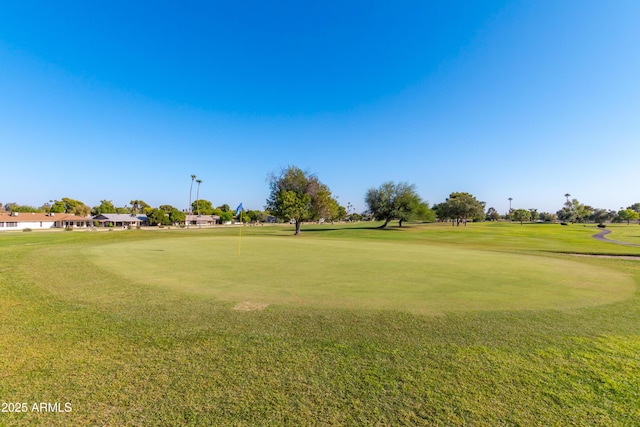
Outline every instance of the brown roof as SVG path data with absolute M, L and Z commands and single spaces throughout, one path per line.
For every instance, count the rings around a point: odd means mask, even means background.
M 28 222 L 51 221 L 57 222 L 58 221 L 92 221 L 92 217 L 83 217 L 71 214 L 61 213 L 50 214 L 42 213 L 26 213 L 22 212 L 13 214 L 6 212 L 0 213 L 0 222 Z

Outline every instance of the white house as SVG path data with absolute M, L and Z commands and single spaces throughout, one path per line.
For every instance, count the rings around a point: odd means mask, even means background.
M 108 213 L 104 213 L 106 214 L 101 214 L 94 217 L 94 220 L 99 222 L 100 226 L 106 227 L 110 226 L 121 227 L 136 227 L 146 223 L 147 219 L 146 215 L 122 214 Z
M 0 215 L 0 231 L 12 231 L 28 229 L 43 229 L 66 228 L 88 228 L 93 226 L 93 220 L 89 217 L 83 217 L 75 215 L 62 213 L 44 213 L 2 212 Z
M 192 215 L 188 214 L 186 217 L 186 222 L 191 225 L 214 225 L 220 223 L 220 217 L 217 215 Z

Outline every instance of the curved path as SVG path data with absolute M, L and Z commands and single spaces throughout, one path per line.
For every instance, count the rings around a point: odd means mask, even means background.
M 610 233 L 611 233 L 611 230 L 604 230 L 599 233 L 593 235 L 592 237 L 598 240 L 610 243 L 613 243 L 622 245 L 640 247 L 640 245 L 631 243 L 614 240 L 608 239 L 603 236 L 605 236 Z

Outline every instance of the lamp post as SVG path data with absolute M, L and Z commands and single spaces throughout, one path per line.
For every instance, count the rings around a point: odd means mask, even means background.
M 197 188 L 197 197 L 196 201 L 197 209 L 197 213 L 198 217 L 200 215 L 199 210 L 199 191 L 200 185 L 202 182 L 202 180 L 201 179 L 197 179 L 196 181 L 198 185 Z
M 189 224 L 190 222 L 188 216 L 192 213 L 191 208 L 192 210 L 191 202 L 192 204 L 192 191 L 193 183 L 196 178 L 196 175 L 192 173 L 191 177 L 190 194 L 188 210 L 187 217 L 187 228 L 189 228 Z

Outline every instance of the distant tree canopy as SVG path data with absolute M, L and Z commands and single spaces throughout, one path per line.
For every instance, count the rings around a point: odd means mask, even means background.
M 150 225 L 169 225 L 171 222 L 169 216 L 166 211 L 158 208 L 153 208 L 147 215 L 147 219 Z
M 404 182 L 396 183 L 390 181 L 384 183 L 376 188 L 370 188 L 365 195 L 365 202 L 374 219 L 385 221 L 379 228 L 385 228 L 391 220 L 399 220 L 399 226 L 402 227 L 402 222 L 410 220 L 423 220 L 427 221 L 435 219 L 435 214 L 416 192 L 415 185 Z
M 540 219 L 547 222 L 555 221 L 558 217 L 557 214 L 553 213 L 543 212 L 539 214 Z
M 214 209 L 211 201 L 202 199 L 192 202 L 192 212 L 197 213 L 201 215 L 213 215 Z
M 221 223 L 230 222 L 233 220 L 233 213 L 229 211 L 221 211 L 220 216 Z
M 515 221 L 519 221 L 521 225 L 522 225 L 524 221 L 530 221 L 532 217 L 531 215 L 532 215 L 531 211 L 524 209 L 517 209 L 513 211 L 512 212 L 512 217 Z
M 601 224 L 610 219 L 612 219 L 611 214 L 610 212 L 605 209 L 595 209 L 591 215 L 591 219 L 599 224 Z
M 183 212 L 179 210 L 174 208 L 169 213 L 169 221 L 174 224 L 180 224 L 185 223 L 186 219 L 186 214 Z
M 0 209 L 0 211 L 6 210 L 8 212 L 17 212 L 21 213 L 34 212 L 45 212 L 44 207 L 37 208 L 32 206 L 26 205 L 20 205 L 14 202 L 10 202 L 5 205 L 3 209 Z M 0 202 L 0 208 L 2 208 L 2 204 Z
M 627 208 L 637 213 L 638 214 L 636 218 L 639 222 L 640 225 L 640 201 L 639 203 L 635 203 L 628 207 Z
M 140 213 L 145 213 L 145 209 L 151 209 L 151 206 L 146 203 L 142 200 L 135 199 L 130 201 L 131 209 L 131 213 L 135 214 Z
M 456 226 L 462 223 L 465 225 L 468 219 L 477 220 L 482 220 L 485 216 L 484 212 L 485 206 L 485 202 L 478 201 L 474 196 L 469 193 L 463 192 L 450 193 L 450 195 L 445 202 L 438 204 L 435 208 L 437 215 L 440 220 L 448 220 L 455 221 Z
M 253 222 L 262 222 L 266 221 L 267 214 L 266 213 L 259 210 L 248 210 L 243 213 L 243 220 Z
M 486 220 L 492 221 L 496 221 L 500 219 L 502 217 L 501 216 L 494 207 L 491 207 L 487 210 L 486 215 Z
M 578 222 L 586 222 L 593 213 L 595 209 L 590 206 L 580 203 L 576 198 L 566 201 L 563 208 L 557 212 L 558 219 L 566 223 L 569 222 L 573 223 Z
M 266 202 L 265 209 L 269 210 L 276 216 L 286 221 L 293 220 L 295 224 L 295 235 L 299 235 L 302 221 L 315 220 L 328 216 L 332 208 L 337 202 L 332 198 L 329 188 L 324 184 L 313 174 L 306 172 L 295 166 L 289 166 L 280 171 L 278 175 L 272 173 L 268 179 L 270 190 L 270 194 Z
M 86 205 L 80 201 L 69 198 L 62 198 L 62 200 L 56 200 L 51 207 L 50 211 L 54 213 L 67 213 L 76 215 L 81 216 L 88 216 L 92 210 Z
M 93 215 L 97 215 L 109 213 L 117 213 L 117 209 L 116 208 L 111 200 L 101 200 L 100 205 L 96 206 L 93 207 L 92 212 Z
M 618 212 L 618 217 L 619 217 L 621 221 L 626 221 L 628 225 L 629 225 L 632 220 L 637 220 L 640 218 L 640 214 L 637 212 L 629 208 L 625 209 Z

